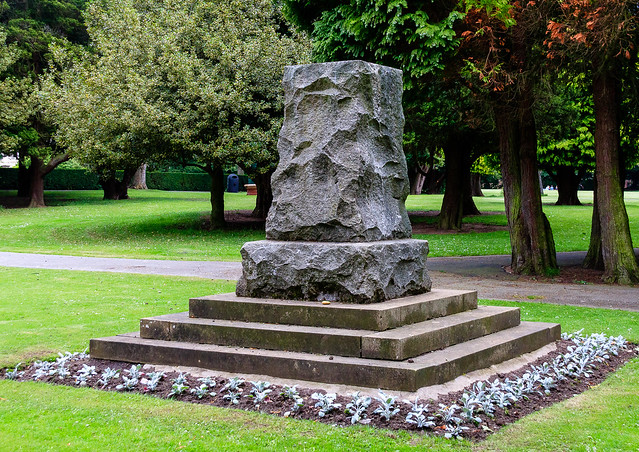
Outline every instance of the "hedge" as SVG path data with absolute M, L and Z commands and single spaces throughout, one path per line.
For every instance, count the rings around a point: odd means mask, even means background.
M 211 185 L 211 178 L 207 173 L 177 172 L 147 172 L 147 185 L 149 189 L 154 189 L 170 191 L 210 191 Z M 97 175 L 87 170 L 81 169 L 56 169 L 45 177 L 45 190 L 97 190 L 101 189 Z M 18 168 L 0 168 L 0 190 L 17 190 Z M 244 185 L 252 181 L 245 175 L 240 175 L 240 190 L 245 191 Z M 225 188 L 228 175 L 224 175 Z

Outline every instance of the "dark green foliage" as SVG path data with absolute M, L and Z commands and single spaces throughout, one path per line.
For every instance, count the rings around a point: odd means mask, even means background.
M 347 2 L 302 0 L 287 0 L 287 15 L 294 22 L 308 30 L 312 30 L 315 59 L 319 61 L 330 61 L 340 59 L 363 59 L 403 69 L 406 88 L 410 88 L 415 80 L 438 69 L 443 69 L 445 53 L 457 47 L 458 39 L 453 28 L 464 15 L 457 7 L 455 2 L 446 3 L 429 0 L 414 1 L 396 0 L 384 0 L 373 3 L 353 0 Z
M 209 191 L 211 186 L 211 178 L 207 173 L 183 172 L 147 172 L 147 184 L 149 189 L 172 191 Z M 98 175 L 88 170 L 82 169 L 58 169 L 47 176 L 45 180 L 45 189 L 50 190 L 101 190 Z M 0 190 L 11 190 L 16 188 L 18 179 L 18 168 L 0 168 Z M 245 175 L 240 175 L 240 191 L 245 191 L 244 185 L 253 182 Z M 224 186 L 226 187 L 228 174 L 224 174 Z

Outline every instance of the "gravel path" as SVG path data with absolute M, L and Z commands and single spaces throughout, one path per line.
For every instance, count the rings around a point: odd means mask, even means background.
M 549 303 L 580 306 L 619 309 L 639 312 L 639 288 L 609 285 L 587 284 L 589 285 L 545 283 L 522 280 L 503 271 L 503 267 L 510 263 L 510 255 L 492 256 L 446 257 L 428 258 L 428 266 L 434 287 L 477 290 L 480 299 L 489 299 Z M 197 277 L 215 279 L 237 280 L 241 272 L 241 264 L 236 262 L 180 261 L 103 258 L 0 252 L 0 266 L 30 268 L 100 271 Z M 578 265 L 583 259 L 585 252 L 556 253 L 560 265 Z

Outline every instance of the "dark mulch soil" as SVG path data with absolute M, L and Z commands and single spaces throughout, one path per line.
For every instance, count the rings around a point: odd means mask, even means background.
M 559 269 L 559 274 L 555 276 L 549 276 L 537 275 L 533 276 L 527 275 L 517 275 L 517 279 L 523 281 L 549 283 L 568 284 L 587 285 L 596 284 L 619 285 L 614 283 L 605 283 L 602 279 L 604 272 L 603 270 L 585 269 L 578 265 L 576 266 L 561 266 Z M 506 273 L 513 274 L 510 266 L 504 268 Z
M 322 389 L 298 388 L 305 405 L 296 412 L 292 412 L 293 401 L 281 396 L 282 386 L 272 385 L 268 400 L 257 406 L 248 396 L 251 386 L 248 380 L 242 387 L 242 396 L 237 406 L 223 399 L 222 387 L 229 381 L 221 377 L 213 377 L 218 384 L 209 390 L 217 392 L 217 396 L 198 399 L 195 395 L 187 393 L 175 398 L 185 402 L 204 404 L 250 411 L 257 411 L 273 415 L 313 420 L 344 427 L 351 425 L 350 419 L 344 412 L 344 408 L 352 399 L 346 394 L 338 395 L 336 401 L 341 407 L 322 418 L 318 416 L 319 408 L 315 408 L 315 401 L 310 396 L 316 392 L 326 393 Z M 480 414 L 483 421 L 481 425 L 465 424 L 470 428 L 463 436 L 474 441 L 482 440 L 492 432 L 533 412 L 581 393 L 604 380 L 606 376 L 637 355 L 637 348 L 632 344 L 627 350 L 599 365 L 590 378 L 582 380 L 567 380 L 562 382 L 548 395 L 532 394 L 528 400 L 518 402 L 506 411 L 498 409 L 492 419 Z M 108 391 L 116 391 L 115 387 L 122 382 L 120 378 L 112 380 L 105 388 L 96 381 L 105 368 L 128 370 L 132 365 L 128 363 L 88 358 L 70 362 L 68 366 L 72 376 L 76 374 L 84 364 L 96 367 L 97 375 L 90 378 L 87 386 Z M 379 404 L 374 400 L 368 410 L 369 426 L 397 430 L 417 430 L 414 425 L 404 422 L 410 410 L 410 405 L 398 401 L 399 413 L 387 421 L 372 412 Z M 168 372 L 154 392 L 150 392 L 140 384 L 138 392 L 161 398 L 167 398 L 172 386 L 171 380 L 178 376 L 178 372 Z M 460 391 L 442 396 L 436 400 L 429 400 L 430 412 L 434 413 L 441 403 L 445 405 L 456 403 L 464 391 Z M 565 352 L 572 342 L 562 340 L 557 343 L 557 350 L 535 361 L 532 365 L 540 365 Z M 512 373 L 492 375 L 489 380 L 521 377 L 531 366 L 527 365 Z M 53 384 L 75 386 L 73 376 L 60 381 L 56 375 L 40 380 Z M 22 381 L 32 381 L 35 369 L 31 365 L 18 380 Z M 188 375 L 188 386 L 194 388 L 200 385 L 196 378 Z M 443 425 L 426 432 L 443 435 Z M 142 369 L 151 373 L 152 369 Z

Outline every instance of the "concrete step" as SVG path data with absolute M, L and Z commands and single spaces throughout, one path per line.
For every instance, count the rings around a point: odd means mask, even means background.
M 233 293 L 194 298 L 190 300 L 189 311 L 191 317 L 239 321 L 336 328 L 347 328 L 377 331 L 381 331 L 477 308 L 477 298 L 476 291 L 435 289 L 428 293 L 391 300 L 380 303 L 363 305 L 339 303 L 324 305 L 319 302 L 265 299 L 238 297 Z
M 365 330 L 359 330 L 260 323 L 193 318 L 189 318 L 188 312 L 140 319 L 140 336 L 146 339 L 213 344 L 274 350 L 294 351 L 357 357 L 361 357 L 361 337 L 372 332 Z
M 523 322 L 515 327 L 425 354 L 410 360 L 396 361 L 244 348 L 140 338 L 137 333 L 90 340 L 90 353 L 95 358 L 144 363 L 197 367 L 241 374 L 257 374 L 283 378 L 397 390 L 414 391 L 422 387 L 446 382 L 466 373 L 493 365 L 538 349 L 558 339 L 560 334 L 559 324 Z
M 481 307 L 472 310 L 381 332 L 336 328 L 284 325 L 209 319 L 189 318 L 187 312 L 140 319 L 140 336 L 145 339 L 154 339 L 267 349 L 393 360 L 403 360 L 518 325 L 520 317 L 518 308 L 498 307 Z
M 430 320 L 372 334 L 362 337 L 362 357 L 368 358 L 394 360 L 402 360 L 414 357 L 431 351 L 440 349 L 520 325 L 520 308 L 481 306 L 477 309 Z

